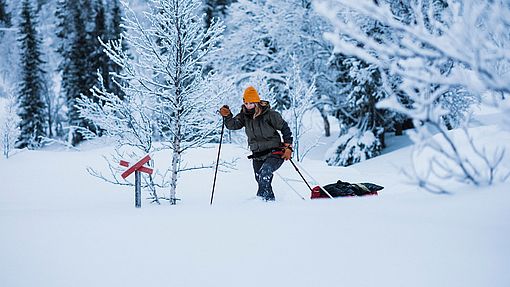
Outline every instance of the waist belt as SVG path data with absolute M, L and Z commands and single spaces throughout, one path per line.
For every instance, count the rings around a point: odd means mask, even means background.
M 252 154 L 247 157 L 249 159 L 258 158 L 266 155 L 270 153 L 279 155 L 283 154 L 282 148 L 280 147 L 276 147 L 278 148 L 274 148 L 261 151 L 257 152 L 252 152 Z

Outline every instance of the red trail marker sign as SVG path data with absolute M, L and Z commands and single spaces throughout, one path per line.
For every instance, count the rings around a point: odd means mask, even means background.
M 119 164 L 125 167 L 129 167 L 126 171 L 121 174 L 121 176 L 124 180 L 126 178 L 134 172 L 135 174 L 135 208 L 141 208 L 141 172 L 149 174 L 153 174 L 153 169 L 148 167 L 142 166 L 146 163 L 151 159 L 149 155 L 146 156 L 130 167 L 129 166 L 129 162 L 121 160 Z

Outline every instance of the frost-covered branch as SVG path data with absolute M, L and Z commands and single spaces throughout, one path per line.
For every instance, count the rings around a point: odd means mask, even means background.
M 169 175 L 170 203 L 175 204 L 178 173 L 182 171 L 180 167 L 182 154 L 187 150 L 199 147 L 214 140 L 219 132 L 220 118 L 215 112 L 224 93 L 229 91 L 228 84 L 212 72 L 205 73 L 206 56 L 218 50 L 217 45 L 224 28 L 220 21 L 213 21 L 209 28 L 205 30 L 199 15 L 202 4 L 200 0 L 151 0 L 151 10 L 144 12 L 142 19 L 124 2 L 126 13 L 124 21 L 125 32 L 120 40 L 102 43 L 109 57 L 122 68 L 123 74 L 119 76 L 123 83 L 121 87 L 126 96 L 122 99 L 98 86 L 93 88 L 94 100 L 82 99 L 83 115 L 90 119 L 106 131 L 108 135 L 118 138 L 120 146 L 131 146 L 145 153 L 152 153 L 161 149 L 171 151 L 172 161 L 168 172 L 164 174 L 161 186 L 167 186 L 165 176 Z M 121 48 L 124 39 L 132 49 L 130 56 Z M 154 147 L 156 140 L 162 144 Z M 158 186 L 153 182 L 152 187 Z
M 21 132 L 19 127 L 21 120 L 17 113 L 17 109 L 16 100 L 14 93 L 14 89 L 7 89 L 7 98 L 5 98 L 5 104 L 0 106 L 3 106 L 3 110 L 0 111 L 0 138 L 2 145 L 1 145 L 3 156 L 7 159 L 12 153 L 15 147 L 15 145 Z
M 468 130 L 464 128 L 464 139 L 455 131 L 449 131 L 469 110 L 471 104 L 481 101 L 482 93 L 508 94 L 510 87 L 510 38 L 508 34 L 510 7 L 506 1 L 459 0 L 431 1 L 396 1 L 316 0 L 315 5 L 316 10 L 331 22 L 334 30 L 325 34 L 338 52 L 355 56 L 379 67 L 398 77 L 397 84 L 400 94 L 390 88 L 388 78 L 382 72 L 383 82 L 390 97 L 378 105 L 379 108 L 388 108 L 413 118 L 415 129 L 413 139 L 416 143 L 415 155 L 420 157 L 421 167 L 415 166 L 414 176 L 419 186 L 425 187 L 432 191 L 441 193 L 443 189 L 434 180 L 452 179 L 477 185 L 492 184 L 496 178 L 505 179 L 501 163 L 505 153 L 496 148 L 491 154 L 483 147 L 478 146 Z M 364 27 L 367 20 L 379 22 L 387 32 L 376 37 Z M 458 114 L 452 119 L 454 113 Z
M 301 152 L 305 150 L 301 145 L 301 139 L 305 132 L 303 124 L 303 119 L 305 112 L 310 110 L 313 106 L 313 98 L 315 98 L 316 87 L 314 82 L 310 85 L 301 77 L 301 68 L 297 61 L 296 57 L 291 57 L 292 63 L 292 71 L 286 81 L 285 89 L 288 94 L 289 100 L 289 104 L 287 121 L 292 131 L 294 142 L 294 149 L 297 160 L 300 161 L 304 158 Z
M 472 91 L 482 92 L 486 90 L 510 92 L 508 84 L 510 77 L 508 70 L 510 66 L 509 38 L 507 32 L 510 25 L 508 19 L 510 8 L 505 1 L 485 1 L 479 0 L 459 1 L 447 0 L 445 7 L 437 8 L 429 1 L 410 1 L 409 11 L 406 21 L 395 15 L 397 7 L 389 1 L 368 1 L 346 0 L 326 1 L 320 0 L 315 2 L 316 9 L 332 23 L 335 29 L 325 35 L 341 53 L 356 55 L 366 61 L 389 69 L 394 73 L 412 78 L 417 81 L 435 84 L 461 85 L 467 87 Z M 362 16 L 378 21 L 391 29 L 392 35 L 375 40 L 370 37 L 358 24 Z M 443 73 L 438 66 L 432 67 L 426 63 L 447 59 L 456 62 L 454 69 L 448 74 Z M 423 15 L 424 8 L 429 15 Z

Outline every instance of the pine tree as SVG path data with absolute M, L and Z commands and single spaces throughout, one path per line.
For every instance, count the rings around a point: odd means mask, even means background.
M 125 32 L 125 30 L 122 26 L 123 22 L 122 17 L 122 8 L 120 4 L 119 0 L 112 0 L 112 4 L 113 6 L 111 9 L 111 18 L 109 30 L 110 32 L 110 39 L 119 39 L 121 35 Z
M 232 3 L 236 1 L 234 0 L 205 0 L 204 6 L 205 14 L 205 23 L 206 27 L 210 26 L 214 18 L 218 18 L 224 20 L 224 19 L 226 15 L 228 6 Z
M 383 84 L 384 70 L 359 58 L 342 54 L 339 48 L 338 52 L 331 57 L 330 67 L 337 72 L 332 75 L 335 80 L 336 92 L 328 95 L 334 117 L 338 118 L 340 125 L 340 137 L 330 151 L 327 157 L 327 164 L 347 166 L 379 155 L 384 145 L 384 131 L 393 130 L 394 114 L 382 109 L 376 108 L 377 103 L 388 96 Z M 357 24 L 364 33 L 375 39 L 380 39 L 386 36 L 385 27 L 376 21 L 361 17 L 356 17 Z
M 104 81 L 105 87 L 110 87 L 109 66 L 109 59 L 107 55 L 103 50 L 99 41 L 99 38 L 103 39 L 107 37 L 107 25 L 106 21 L 105 8 L 102 0 L 97 0 L 93 3 L 94 5 L 93 9 L 94 11 L 94 28 L 91 34 L 91 45 L 95 45 L 95 48 L 90 56 L 91 62 L 91 70 L 95 70 L 101 74 Z
M 83 56 L 86 61 L 87 65 L 85 66 L 86 72 L 84 75 L 85 83 L 84 89 L 80 93 L 87 96 L 91 96 L 90 89 L 98 83 L 97 76 L 97 71 L 100 71 L 107 66 L 108 59 L 102 51 L 98 37 L 105 37 L 106 25 L 105 21 L 104 6 L 102 0 L 81 0 L 81 8 L 80 6 L 81 19 L 84 29 L 84 40 L 82 50 Z M 95 131 L 94 127 L 84 121 L 84 127 L 92 131 Z
M 0 37 L 1 39 L 5 31 L 2 31 L 2 28 L 8 28 L 12 26 L 11 18 L 11 14 L 7 11 L 7 5 L 5 0 L 0 0 Z
M 123 21 L 122 19 L 123 15 L 122 8 L 120 4 L 119 0 L 112 0 L 111 19 L 108 28 L 108 36 L 106 40 L 117 40 L 121 39 L 122 35 L 125 31 L 123 27 Z M 109 71 L 110 73 L 108 83 L 106 86 L 112 93 L 116 95 L 122 100 L 125 96 L 124 92 L 120 86 L 123 85 L 122 81 L 119 77 L 122 70 L 121 66 L 116 63 L 112 60 L 108 58 L 109 64 Z M 126 42 L 122 41 L 121 43 L 123 52 L 128 50 Z
M 85 139 L 84 134 L 89 132 L 98 133 L 97 129 L 91 122 L 81 118 L 76 107 L 76 101 L 82 95 L 91 96 L 90 89 L 97 84 L 97 70 L 103 71 L 107 69 L 107 57 L 99 57 L 101 49 L 97 37 L 105 34 L 105 21 L 103 4 L 101 0 L 93 1 L 89 0 L 71 1 L 61 0 L 58 4 L 58 8 L 56 14 L 58 20 L 57 27 L 57 36 L 62 39 L 62 43 L 58 50 L 62 57 L 62 61 L 59 66 L 59 70 L 62 75 L 61 91 L 66 100 L 69 131 L 68 140 L 72 145 L 76 145 Z
M 41 68 L 43 63 L 40 49 L 41 43 L 36 29 L 37 23 L 35 19 L 36 15 L 31 6 L 30 0 L 24 0 L 22 4 L 20 30 L 18 40 L 20 44 L 21 54 L 21 77 L 18 95 L 18 114 L 21 118 L 20 129 L 21 133 L 17 145 L 21 148 L 27 147 L 32 148 L 39 146 L 41 138 L 45 136 L 46 122 L 44 95 L 45 91 L 43 81 L 45 72 Z
M 56 34 L 59 39 L 59 45 L 57 48 L 57 52 L 62 56 L 63 60 L 61 61 L 58 69 L 61 71 L 64 69 L 66 57 L 68 52 L 68 39 L 71 32 L 70 25 L 71 18 L 69 14 L 70 6 L 69 1 L 65 0 L 58 0 L 56 7 L 55 15 L 56 21 Z
M 71 128 L 69 132 L 69 140 L 74 146 L 83 140 L 83 135 L 79 133 L 79 129 L 86 126 L 86 124 L 80 116 L 76 107 L 76 100 L 81 97 L 81 93 L 87 93 L 87 90 L 90 88 L 87 83 L 88 63 L 87 61 L 88 57 L 87 37 L 85 27 L 86 23 L 82 17 L 86 16 L 82 14 L 79 6 L 76 2 L 73 6 L 71 11 L 73 20 L 73 24 L 72 28 L 74 33 L 70 43 L 70 49 L 68 57 L 69 64 L 68 69 L 68 74 L 63 74 L 63 80 L 62 87 L 66 96 L 66 101 L 68 109 L 67 115 L 69 124 Z
M 11 15 L 7 10 L 7 4 L 5 0 L 0 0 L 0 28 L 11 27 L 12 24 L 11 19 Z M 1 32 L 0 30 L 0 34 L 1 36 Z
M 341 89 L 339 94 L 331 95 L 333 114 L 339 121 L 341 128 L 340 138 L 336 141 L 334 150 L 327 160 L 328 164 L 345 166 L 353 164 L 379 155 L 384 145 L 384 136 L 386 116 L 386 112 L 376 108 L 376 103 L 387 96 L 382 88 L 381 77 L 380 71 L 377 66 L 368 64 L 355 57 L 347 57 L 344 55 L 336 55 L 336 64 L 333 66 L 339 68 L 339 73 L 337 77 L 337 83 Z

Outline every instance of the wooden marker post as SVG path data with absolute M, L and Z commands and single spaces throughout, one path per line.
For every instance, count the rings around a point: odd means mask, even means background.
M 153 174 L 153 169 L 143 166 L 146 163 L 151 159 L 149 155 L 146 156 L 129 168 L 123 173 L 121 175 L 122 178 L 125 179 L 134 172 L 135 174 L 135 208 L 141 208 L 141 172 L 149 174 Z M 129 167 L 129 162 L 121 160 L 120 165 L 125 167 Z

